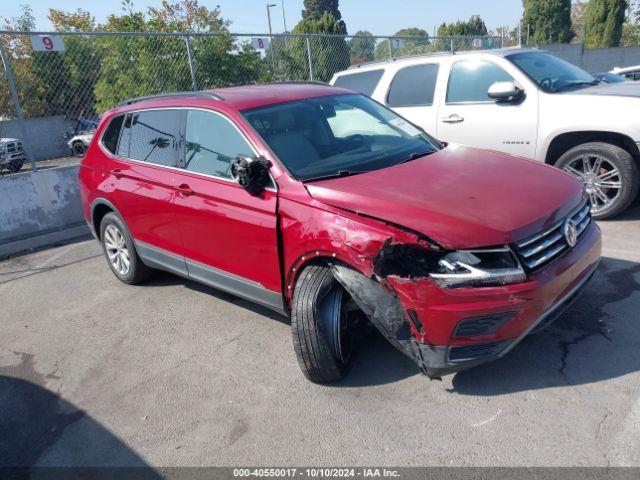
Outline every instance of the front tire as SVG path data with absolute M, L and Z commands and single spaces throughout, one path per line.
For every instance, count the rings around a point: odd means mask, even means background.
M 24 159 L 13 161 L 7 165 L 7 168 L 10 173 L 15 173 L 19 172 L 22 168 L 24 164 Z
M 625 210 L 635 199 L 640 188 L 640 173 L 637 163 L 629 153 L 620 147 L 611 144 L 599 142 L 593 142 L 577 146 L 568 151 L 559 158 L 555 165 L 560 168 L 578 177 L 584 184 L 591 206 L 592 217 L 599 220 L 611 218 Z
M 294 350 L 303 374 L 313 383 L 327 383 L 336 382 L 344 378 L 348 371 L 355 355 L 358 311 L 350 297 L 341 285 L 336 281 L 328 267 L 321 265 L 310 265 L 302 271 L 296 283 L 292 305 L 291 322 Z
M 86 151 L 86 147 L 83 143 L 78 141 L 73 144 L 73 154 L 77 157 L 82 157 L 85 155 Z
M 111 270 L 118 279 L 127 284 L 136 284 L 141 282 L 147 278 L 151 272 L 151 269 L 143 264 L 137 253 L 131 236 L 121 218 L 116 214 L 112 212 L 105 215 L 102 220 L 100 226 L 100 239 L 106 259 Z

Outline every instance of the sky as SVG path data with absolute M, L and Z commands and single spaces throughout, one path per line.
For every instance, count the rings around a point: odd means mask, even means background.
M 348 32 L 352 34 L 359 30 L 367 30 L 376 35 L 391 35 L 402 28 L 419 27 L 433 35 L 434 28 L 445 22 L 468 19 L 472 15 L 481 15 L 490 30 L 500 26 L 515 26 L 522 15 L 522 0 L 492 0 L 488 1 L 466 0 L 341 0 L 340 9 L 347 26 Z M 19 14 L 19 5 L 26 3 L 32 7 L 39 30 L 50 30 L 51 26 L 47 18 L 48 8 L 74 10 L 81 8 L 90 12 L 99 23 L 112 13 L 118 13 L 122 10 L 120 0 L 0 0 L 0 18 L 9 18 Z M 263 33 L 268 31 L 266 0 L 200 0 L 200 4 L 212 8 L 219 4 L 223 17 L 233 22 L 229 30 L 236 33 Z M 271 9 L 273 33 L 283 32 L 282 7 L 284 3 L 287 26 L 289 30 L 300 20 L 304 0 L 271 0 L 269 4 L 278 4 Z M 159 5 L 161 0 L 134 0 L 134 4 L 141 10 L 145 10 L 147 5 Z

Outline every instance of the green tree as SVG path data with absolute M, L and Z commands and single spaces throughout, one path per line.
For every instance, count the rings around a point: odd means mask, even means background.
M 585 10 L 584 19 L 584 24 L 585 36 L 584 43 L 587 48 L 598 48 L 615 47 L 619 46 L 622 35 L 622 29 L 625 18 L 627 3 L 625 0 L 590 0 Z
M 46 103 L 42 97 L 46 89 L 45 85 L 34 67 L 33 54 L 29 36 L 25 35 L 3 35 L 0 40 L 7 54 L 12 71 L 24 115 L 28 117 L 35 117 L 45 115 L 47 108 Z M 35 30 L 35 19 L 31 6 L 23 4 L 19 6 L 20 12 L 15 18 L 4 19 L 3 29 L 9 31 L 18 31 L 22 32 Z M 8 85 L 4 75 L 0 73 L 0 117 L 15 117 L 15 110 L 12 98 L 9 93 Z
M 529 31 L 530 42 L 539 44 L 550 43 L 564 43 L 570 41 L 573 35 L 571 28 L 571 0 L 523 0 L 524 12 L 522 22 L 524 31 Z
M 338 8 L 338 0 L 305 0 L 304 4 L 305 8 L 302 12 L 302 20 L 293 28 L 293 33 L 300 34 L 318 34 L 329 35 L 322 37 L 310 37 L 310 46 L 313 70 L 313 80 L 329 81 L 335 72 L 346 69 L 350 64 L 349 49 L 344 37 L 347 33 L 346 25 L 341 19 L 341 15 Z M 306 38 L 298 37 L 289 40 L 284 48 L 279 48 L 280 54 L 278 59 L 272 59 L 277 69 L 282 71 L 287 79 L 307 79 L 311 76 L 309 71 Z
M 488 32 L 486 25 L 482 18 L 478 15 L 474 15 L 467 21 L 458 21 L 449 24 L 445 23 L 441 24 L 437 32 L 438 36 L 486 36 Z
M 371 33 L 367 31 L 358 31 L 352 39 L 348 43 L 350 51 L 350 62 L 353 64 L 366 62 L 374 60 L 374 53 L 376 44 L 375 39 Z
M 438 39 L 435 46 L 437 50 L 448 50 L 452 48 L 455 50 L 466 50 L 472 48 L 473 44 L 469 39 L 447 38 L 445 37 L 483 37 L 488 35 L 488 31 L 485 23 L 480 16 L 475 15 L 470 17 L 467 21 L 458 21 L 449 24 L 445 23 L 441 24 L 437 31 Z M 489 42 L 485 42 L 484 48 L 495 47 Z
M 389 40 L 385 40 L 379 43 L 375 51 L 375 57 L 378 59 L 388 58 L 392 51 L 394 57 L 399 57 L 411 55 L 417 55 L 432 52 L 433 48 L 430 42 L 428 33 L 424 30 L 416 27 L 412 27 L 402 29 L 395 33 L 392 38 L 398 38 L 399 47 L 394 41 L 390 52 L 389 44 Z
M 223 19 L 219 8 L 210 9 L 199 5 L 198 0 L 163 1 L 159 8 L 151 7 L 145 12 L 136 11 L 130 0 L 125 0 L 123 4 L 124 10 L 121 15 L 110 15 L 102 29 L 109 31 L 138 32 L 143 31 L 169 33 L 173 32 L 214 33 L 218 35 L 207 37 L 191 37 L 198 88 L 210 88 L 255 81 L 263 74 L 263 63 L 258 53 L 245 44 L 238 47 L 228 29 L 229 22 Z M 98 112 L 109 108 L 124 98 L 167 91 L 190 90 L 192 85 L 184 36 L 115 36 L 104 38 L 102 46 L 104 53 L 100 78 L 95 87 Z

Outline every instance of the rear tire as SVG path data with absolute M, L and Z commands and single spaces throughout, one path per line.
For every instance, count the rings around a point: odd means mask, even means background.
M 637 196 L 640 188 L 640 171 L 634 158 L 625 150 L 615 145 L 599 142 L 593 142 L 577 146 L 563 154 L 557 161 L 555 165 L 579 178 L 585 186 L 592 209 L 592 216 L 596 219 L 600 220 L 613 217 L 628 208 Z
M 354 312 L 350 296 L 335 279 L 328 267 L 321 265 L 310 265 L 301 272 L 296 284 L 293 298 L 291 322 L 294 350 L 303 374 L 311 381 L 317 383 L 327 383 L 336 382 L 344 378 L 350 367 L 355 354 L 355 347 L 357 319 L 354 323 L 353 318 L 357 316 Z
M 123 282 L 129 284 L 137 284 L 148 278 L 152 270 L 143 263 L 136 252 L 134 243 L 130 234 L 123 221 L 117 214 L 110 212 L 105 215 L 102 220 L 100 226 L 100 239 L 109 267 L 116 277 Z

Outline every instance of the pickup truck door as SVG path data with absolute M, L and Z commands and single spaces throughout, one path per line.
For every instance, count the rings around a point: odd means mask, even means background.
M 538 124 L 538 91 L 534 88 L 527 88 L 522 99 L 514 102 L 497 102 L 488 96 L 489 87 L 495 82 L 514 81 L 521 86 L 525 83 L 516 79 L 499 64 L 490 59 L 464 59 L 452 61 L 445 93 L 441 96 L 437 119 L 437 136 L 440 140 L 509 153 L 529 158 L 535 158 Z
M 396 72 L 391 81 L 384 100 L 387 106 L 413 123 L 421 127 L 429 134 L 436 136 L 438 103 L 442 94 L 438 95 L 436 84 L 441 70 L 439 64 L 435 61 L 431 63 L 424 63 L 402 67 Z

